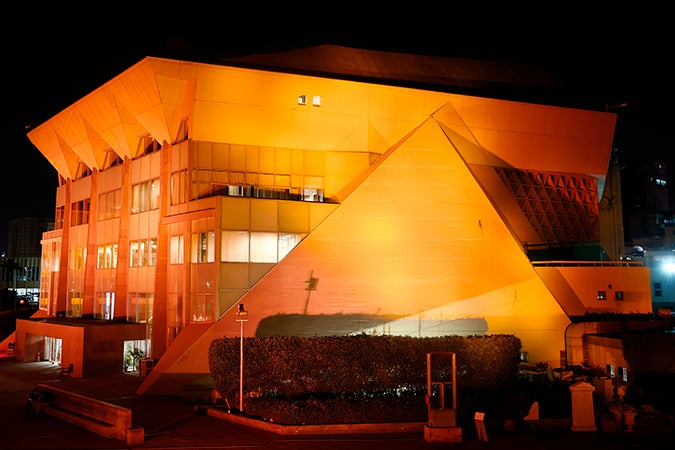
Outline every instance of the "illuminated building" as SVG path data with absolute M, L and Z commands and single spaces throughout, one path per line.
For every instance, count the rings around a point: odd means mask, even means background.
M 282 70 L 271 63 L 295 62 L 298 52 L 271 58 L 257 68 L 252 59 L 218 65 L 147 57 L 30 132 L 27 136 L 58 171 L 61 181 L 56 193 L 56 229 L 43 235 L 40 314 L 46 321 L 18 321 L 17 358 L 29 359 L 49 339 L 61 339 L 63 365 L 75 361 L 73 376 L 88 375 L 95 365 L 121 365 L 124 339 L 158 361 L 138 392 L 179 394 L 184 384 L 209 381 L 207 348 L 214 337 L 239 336 L 238 304 L 245 303 L 249 318 L 243 330 L 249 336 L 385 333 L 414 336 L 516 334 L 530 360 L 560 366 L 562 351 L 574 364 L 583 361 L 581 335 L 594 327 L 590 323 L 575 332 L 571 318 L 602 312 L 651 313 L 649 271 L 641 265 L 618 261 L 616 229 L 603 227 L 599 206 L 609 165 L 616 114 L 471 95 L 469 85 L 454 92 L 440 84 L 462 65 L 457 60 L 419 57 L 423 85 L 414 85 L 404 63 L 414 57 L 331 47 L 310 49 L 306 70 Z M 106 335 L 69 337 L 67 330 L 77 319 L 116 323 Z M 334 62 L 361 74 L 329 73 L 324 68 Z

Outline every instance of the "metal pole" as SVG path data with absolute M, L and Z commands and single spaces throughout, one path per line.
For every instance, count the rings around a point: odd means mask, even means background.
M 243 321 L 240 321 L 240 378 L 239 401 L 239 409 L 240 413 L 243 413 L 243 361 L 244 363 L 243 354 Z
M 236 320 L 240 322 L 240 372 L 239 376 L 240 380 L 239 395 L 239 407 L 240 413 L 243 413 L 243 375 L 244 353 L 244 333 L 243 324 L 247 319 L 248 314 L 245 310 L 243 304 L 239 304 L 238 309 L 236 315 Z

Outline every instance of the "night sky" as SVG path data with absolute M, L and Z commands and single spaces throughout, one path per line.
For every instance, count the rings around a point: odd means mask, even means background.
M 333 44 L 368 49 L 467 58 L 522 62 L 539 64 L 581 98 L 587 98 L 589 110 L 627 103 L 619 111 L 615 144 L 624 163 L 649 155 L 669 159 L 675 152 L 671 131 L 675 124 L 675 77 L 671 68 L 675 51 L 675 5 L 646 2 L 621 6 L 610 1 L 598 6 L 588 2 L 549 2 L 501 2 L 497 6 L 484 3 L 458 7 L 454 3 L 409 2 L 397 7 L 393 2 L 358 2 L 322 3 L 300 7 L 282 1 L 270 7 L 257 3 L 249 7 L 193 1 L 177 6 L 165 2 L 155 7 L 147 2 L 98 4 L 92 11 L 55 2 L 47 6 L 33 2 L 1 6 L 4 22 L 0 31 L 3 53 L 4 118 L 2 122 L 6 160 L 15 169 L 5 169 L 0 188 L 5 195 L 0 207 L 0 249 L 6 249 L 7 221 L 26 216 L 52 216 L 57 173 L 28 139 L 25 133 L 74 103 L 147 56 L 194 59 L 204 56 L 232 56 L 326 44 Z

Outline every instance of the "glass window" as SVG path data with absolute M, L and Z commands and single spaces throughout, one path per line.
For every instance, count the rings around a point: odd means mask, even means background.
M 192 257 L 191 259 L 192 263 L 206 263 L 215 262 L 215 232 L 203 232 L 201 233 L 196 233 L 192 235 Z
M 150 323 L 152 319 L 152 314 L 154 298 L 154 293 L 129 293 L 128 310 L 127 318 L 129 322 L 144 323 Z
M 249 262 L 249 233 L 245 231 L 223 231 L 221 237 L 221 261 L 226 262 Z
M 71 257 L 70 264 L 71 270 L 82 270 L 85 268 L 86 256 L 86 248 L 82 247 L 83 248 L 73 248 L 71 251 Z
M 184 264 L 184 238 L 181 234 L 176 236 L 170 236 L 170 264 Z
M 150 210 L 154 210 L 159 208 L 160 192 L 160 186 L 159 179 L 155 179 L 150 181 L 150 187 L 149 191 L 150 199 Z
M 619 367 L 618 370 L 621 381 L 628 382 L 628 369 L 625 367 Z
M 301 239 L 301 235 L 297 234 L 281 233 L 278 238 L 278 261 L 280 261 L 296 246 L 297 246 Z
M 98 247 L 97 252 L 97 268 L 101 269 L 106 268 L 117 268 L 117 258 L 118 248 L 117 244 L 110 244 L 108 245 L 103 245 Z
M 107 320 L 113 320 L 115 292 L 97 292 L 95 297 L 97 297 L 94 314 L 95 318 Z
M 131 242 L 130 243 L 130 267 L 135 267 L 139 266 L 140 262 L 140 253 L 139 242 L 137 241 L 133 241 Z
M 170 181 L 170 201 L 171 205 L 181 204 L 186 202 L 186 194 L 185 196 L 187 181 L 187 170 L 177 171 L 179 172 L 172 173 Z
M 251 232 L 250 253 L 250 261 L 256 263 L 275 263 L 278 261 L 277 256 L 277 237 L 276 233 L 262 232 Z

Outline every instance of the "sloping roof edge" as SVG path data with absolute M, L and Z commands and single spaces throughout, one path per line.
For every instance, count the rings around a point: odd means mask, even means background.
M 543 69 L 535 65 L 520 63 L 398 53 L 355 48 L 327 44 L 322 45 L 275 52 L 224 58 L 219 59 L 214 63 L 247 68 L 369 82 L 406 87 L 412 87 L 461 94 L 483 96 L 521 101 L 558 103 L 562 87 L 558 81 Z

